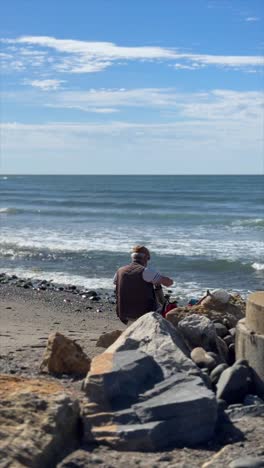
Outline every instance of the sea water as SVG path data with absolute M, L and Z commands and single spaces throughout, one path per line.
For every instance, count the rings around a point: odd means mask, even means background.
M 249 291 L 264 288 L 264 176 L 52 176 L 4 176 L 0 176 L 0 271 L 24 277 L 51 279 L 58 283 L 79 285 L 89 288 L 113 288 L 112 279 L 117 268 L 129 262 L 129 251 L 134 244 L 145 244 L 151 251 L 151 265 L 174 279 L 173 293 L 182 298 L 198 297 L 208 289 L 223 288 L 247 295 Z

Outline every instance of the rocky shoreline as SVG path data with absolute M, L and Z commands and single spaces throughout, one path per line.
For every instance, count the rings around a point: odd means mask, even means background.
M 162 336 L 173 334 L 174 327 L 184 339 L 184 350 L 187 360 L 183 367 L 190 366 L 206 382 L 211 381 L 204 386 L 218 392 L 218 414 L 214 437 L 203 443 L 195 444 L 195 449 L 188 445 L 176 448 L 157 449 L 143 454 L 135 448 L 133 452 L 127 452 L 125 447 L 121 453 L 114 444 L 112 448 L 90 441 L 83 421 L 93 421 L 94 429 L 101 426 L 98 410 L 103 400 L 96 399 L 96 409 L 92 409 L 91 390 L 93 372 L 84 387 L 82 378 L 78 375 L 66 373 L 54 374 L 41 372 L 40 367 L 50 334 L 60 333 L 79 346 L 92 362 L 92 369 L 95 369 L 97 356 L 102 360 L 112 352 L 114 361 L 121 356 L 115 346 L 124 349 L 129 331 L 116 317 L 114 296 L 111 292 L 87 290 L 73 286 L 60 286 L 46 281 L 25 279 L 9 276 L 2 273 L 0 277 L 1 316 L 0 387 L 0 425 L 11 425 L 16 421 L 27 418 L 33 429 L 26 428 L 28 448 L 27 455 L 16 446 L 9 450 L 8 432 L 0 443 L 0 450 L 4 456 L 0 463 L 0 468 L 12 466 L 12 456 L 23 466 L 86 467 L 96 465 L 108 468 L 123 466 L 158 467 L 222 467 L 261 466 L 264 454 L 263 446 L 264 442 L 264 401 L 255 394 L 250 369 L 245 361 L 236 363 L 232 351 L 234 343 L 233 330 L 238 319 L 237 314 L 243 316 L 245 304 L 241 298 L 233 298 L 228 307 L 221 311 L 209 307 L 206 312 L 202 306 L 190 308 L 180 307 L 170 312 L 170 323 L 161 319 L 165 326 Z M 222 375 L 234 367 L 238 369 L 247 386 L 239 397 L 228 399 L 225 393 L 225 382 L 218 386 Z M 211 343 L 205 343 L 203 333 L 198 340 L 197 330 L 207 321 L 208 326 L 215 330 L 214 338 L 219 346 L 211 349 Z M 116 338 L 125 331 L 105 353 L 99 356 L 107 345 L 107 335 Z M 140 354 L 131 354 L 136 373 L 142 359 Z M 35 436 L 34 427 L 45 441 L 41 450 L 34 449 L 39 443 Z M 192 339 L 185 334 L 184 320 L 188 325 L 186 329 L 193 327 Z M 112 421 L 120 419 L 117 408 L 113 407 Z M 153 351 L 155 365 L 164 366 L 157 355 Z M 251 457 L 247 465 L 239 464 L 239 458 Z M 66 435 L 60 428 L 66 425 L 70 428 Z M 198 328 L 193 317 L 201 318 Z M 166 353 L 174 352 L 171 343 Z M 20 430 L 18 439 L 25 430 L 24 425 Z M 9 406 L 9 416 L 4 410 L 5 406 Z M 68 440 L 66 448 L 61 438 Z M 130 367 L 130 350 L 127 363 Z M 20 439 L 21 447 L 26 440 Z M 138 413 L 146 411 L 143 406 Z M 125 365 L 122 359 L 120 370 Z M 139 332 L 135 329 L 131 336 Z M 89 402 L 87 414 L 87 394 Z M 147 328 L 151 329 L 149 320 Z M 181 404 L 177 401 L 171 404 Z M 155 341 L 160 339 L 158 334 Z

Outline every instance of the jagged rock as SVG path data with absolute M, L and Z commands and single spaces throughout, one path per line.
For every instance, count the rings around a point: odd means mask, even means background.
M 57 332 L 49 336 L 47 345 L 42 362 L 40 366 L 41 371 L 59 374 L 70 374 L 85 375 L 89 371 L 90 365 L 90 360 L 79 345 L 70 339 Z
M 198 367 L 203 368 L 208 368 L 206 369 L 211 370 L 216 366 L 216 362 L 214 358 L 207 353 L 203 348 L 199 347 L 192 349 L 191 356 L 192 359 Z
M 201 372 L 188 356 L 188 350 L 179 332 L 158 314 L 153 312 L 144 315 L 126 329 L 113 345 L 102 354 L 92 360 L 90 371 L 84 382 L 83 388 L 87 396 L 87 402 L 84 406 L 83 413 L 85 441 L 95 440 L 100 443 L 107 444 L 118 449 L 152 451 L 171 445 L 187 445 L 199 443 L 212 438 L 217 416 L 217 406 L 214 394 L 205 386 Z
M 99 338 L 96 344 L 97 347 L 100 347 L 107 348 L 115 342 L 119 337 L 122 333 L 122 331 L 120 330 L 115 330 L 115 331 L 107 333 L 102 334 Z
M 244 398 L 249 392 L 252 382 L 251 369 L 246 365 L 240 364 L 237 362 L 232 366 L 223 371 L 217 384 L 217 398 L 225 400 L 228 404 L 237 403 L 243 402 Z
M 192 348 L 197 347 L 201 347 L 207 350 L 214 348 L 214 344 L 216 340 L 216 332 L 215 327 L 212 321 L 206 317 L 197 314 L 193 314 L 186 317 L 178 323 L 178 327 L 180 331 L 191 347 Z
M 0 463 L 0 467 L 21 467 L 44 468 L 54 466 L 59 459 L 77 447 L 79 443 L 79 403 L 66 395 L 62 386 L 52 381 L 20 378 L 7 375 L 0 375 L 0 459 L 4 464 Z

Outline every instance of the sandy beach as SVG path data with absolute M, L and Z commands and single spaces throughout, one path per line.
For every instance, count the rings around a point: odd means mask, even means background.
M 28 377 L 47 378 L 53 380 L 58 380 L 53 376 L 41 375 L 39 367 L 49 334 L 58 331 L 77 342 L 91 358 L 105 349 L 96 347 L 97 339 L 102 333 L 119 329 L 122 330 L 126 328 L 116 317 L 113 295 L 97 291 L 101 300 L 94 301 L 73 292 L 49 290 L 26 289 L 13 284 L 0 284 L 1 345 L 0 358 L 0 373 Z M 128 467 L 136 466 L 145 467 L 200 467 L 211 459 L 225 444 L 233 444 L 231 448 L 227 450 L 213 466 L 219 466 L 230 458 L 230 449 L 233 456 L 238 456 L 242 453 L 250 455 L 255 452 L 261 454 L 261 446 L 263 439 L 263 430 L 258 427 L 253 417 L 245 419 L 236 422 L 234 426 L 227 425 L 224 430 L 218 431 L 214 440 L 194 449 L 189 448 L 175 449 L 154 453 L 146 453 L 143 457 L 141 452 L 119 452 L 103 447 L 93 447 L 81 446 L 79 451 L 73 453 L 72 457 L 61 464 L 62 467 L 99 465 L 105 467 L 121 467 L 125 462 Z M 58 379 L 67 392 L 73 393 L 82 399 L 81 381 L 70 376 L 64 375 Z
M 57 331 L 76 341 L 91 358 L 104 350 L 96 346 L 97 339 L 102 333 L 119 329 L 122 330 L 126 327 L 117 319 L 115 311 L 115 305 L 110 303 L 109 298 L 104 296 L 98 301 L 94 302 L 76 294 L 63 291 L 41 291 L 21 288 L 14 285 L 2 284 L 0 288 L 0 311 L 1 323 L 0 334 L 1 340 L 0 363 L 0 372 L 7 373 L 24 374 L 32 376 L 38 374 L 42 355 L 49 335 Z

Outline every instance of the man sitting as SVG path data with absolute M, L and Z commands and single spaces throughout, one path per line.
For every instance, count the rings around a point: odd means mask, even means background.
M 118 269 L 113 280 L 116 286 L 116 308 L 117 314 L 121 321 L 126 324 L 130 322 L 134 321 L 144 314 L 151 311 L 157 311 L 158 306 L 155 295 L 154 286 L 158 286 L 163 285 L 167 287 L 171 286 L 173 284 L 173 280 L 165 276 L 163 276 L 157 271 L 146 266 L 150 258 L 150 252 L 145 246 L 135 246 L 132 250 L 131 258 L 133 262 Z

